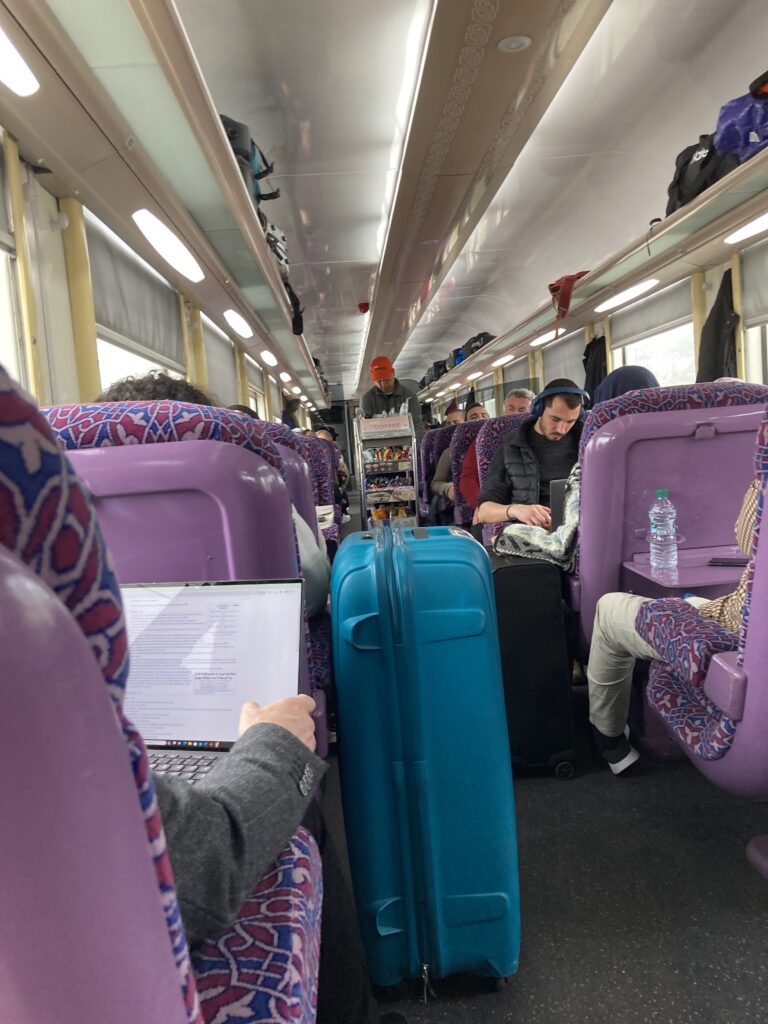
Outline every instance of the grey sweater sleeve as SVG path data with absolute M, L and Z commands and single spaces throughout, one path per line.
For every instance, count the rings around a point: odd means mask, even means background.
M 175 777 L 153 776 L 163 822 L 185 931 L 191 947 L 222 932 L 234 922 L 243 903 L 299 825 L 315 788 L 327 765 L 288 731 L 274 724 L 261 724 L 251 727 L 218 762 L 206 778 L 195 786 Z
M 438 461 L 433 478 L 430 485 L 432 493 L 436 495 L 447 496 L 448 489 L 452 486 L 451 469 L 451 453 L 450 448 L 446 448 L 441 455 Z

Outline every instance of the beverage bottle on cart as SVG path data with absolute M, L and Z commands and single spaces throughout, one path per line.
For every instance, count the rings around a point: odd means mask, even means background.
M 669 490 L 660 488 L 656 493 L 656 499 L 649 510 L 650 566 L 655 570 L 676 569 L 678 556 L 677 547 L 676 510 L 673 504 L 669 499 Z

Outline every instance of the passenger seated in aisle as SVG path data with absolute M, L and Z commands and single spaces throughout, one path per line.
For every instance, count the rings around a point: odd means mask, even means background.
M 445 496 L 450 503 L 455 501 L 455 488 L 451 475 L 451 455 L 450 446 L 443 451 L 438 461 L 431 484 L 432 495 Z M 481 403 L 474 403 L 462 415 L 466 422 L 489 419 L 490 415 Z
M 635 625 L 638 612 L 648 599 L 630 594 L 612 593 L 602 596 L 597 604 L 587 671 L 590 722 L 598 750 L 614 774 L 619 775 L 637 761 L 639 754 L 629 743 L 626 730 L 635 658 L 660 660 L 656 652 L 637 632 Z M 734 634 L 734 650 L 741 625 L 743 608 L 746 595 L 748 569 L 744 570 L 735 592 L 708 602 L 700 598 L 688 598 L 702 616 L 712 619 Z M 751 550 L 757 506 L 758 486 L 755 480 L 746 493 L 735 527 L 736 540 L 743 553 L 748 556 Z
M 182 379 L 175 379 L 162 371 L 152 370 L 142 377 L 130 376 L 116 382 L 109 387 L 96 399 L 100 402 L 142 401 L 171 400 L 211 406 L 215 405 L 214 401 L 202 390 Z M 330 584 L 330 564 L 326 550 L 320 547 L 310 527 L 291 504 L 291 512 L 296 533 L 302 572 L 306 613 L 310 618 L 326 608 Z M 252 410 L 242 407 L 253 419 L 260 419 Z
M 570 379 L 556 379 L 547 384 L 533 404 L 532 417 L 505 438 L 495 454 L 478 498 L 478 523 L 499 523 L 511 520 L 546 528 L 550 526 L 549 487 L 551 481 L 566 478 L 576 462 L 582 426 L 583 404 L 588 395 Z
M 576 548 L 580 507 L 581 469 L 577 462 L 571 470 L 566 489 L 564 513 L 561 527 L 549 533 L 520 523 L 507 526 L 495 544 L 500 552 L 548 560 L 566 572 L 572 572 L 575 566 Z M 659 384 L 652 372 L 641 366 L 627 366 L 618 368 L 607 375 L 597 388 L 594 405 L 634 390 L 658 388 Z
M 466 503 L 472 510 L 476 512 L 480 489 L 480 485 L 477 458 L 477 439 L 475 438 L 469 447 L 463 461 L 459 487 Z M 511 415 L 529 413 L 535 397 L 533 392 L 525 388 L 516 388 L 509 391 L 504 400 L 503 415 Z
M 365 419 L 383 415 L 393 415 L 399 413 L 401 406 L 407 403 L 408 409 L 412 417 L 415 434 L 419 438 L 423 432 L 420 405 L 414 388 L 400 382 L 395 375 L 394 365 L 387 356 L 378 356 L 373 359 L 370 365 L 370 375 L 374 385 L 363 394 L 360 403 L 361 414 Z
M 334 494 L 335 500 L 342 509 L 342 524 L 350 522 L 349 503 L 345 488 L 350 476 L 349 469 L 339 449 L 338 457 L 337 478 L 334 488 Z M 337 441 L 336 431 L 332 428 L 322 428 L 316 431 L 314 436 L 318 438 L 329 442 L 335 445 Z

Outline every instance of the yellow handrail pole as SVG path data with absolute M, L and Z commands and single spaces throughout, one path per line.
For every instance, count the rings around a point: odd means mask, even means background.
M 92 401 L 102 391 L 98 358 L 96 317 L 85 223 L 82 203 L 74 197 L 66 197 L 59 201 L 60 211 L 67 217 L 68 225 L 62 233 L 72 323 L 79 398 L 81 402 Z
M 207 362 L 203 337 L 202 320 L 199 307 L 194 303 L 180 295 L 185 355 L 187 362 L 187 378 L 203 390 L 208 388 L 208 377 Z
M 250 407 L 249 394 L 249 390 L 245 354 L 240 348 L 236 348 L 236 358 L 238 389 L 238 403 Z
M 42 373 L 37 336 L 37 321 L 36 302 L 32 280 L 31 260 L 24 227 L 25 221 L 24 196 L 18 144 L 6 131 L 3 136 L 3 147 L 7 189 L 13 226 L 17 268 L 20 314 L 27 380 L 27 387 L 38 401 L 44 402 Z
M 613 352 L 612 345 L 611 322 L 610 317 L 607 317 L 603 322 L 603 326 L 605 341 L 606 369 L 609 374 L 613 369 Z

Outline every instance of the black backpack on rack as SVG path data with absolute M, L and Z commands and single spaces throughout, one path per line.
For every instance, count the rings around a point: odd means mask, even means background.
M 468 357 L 478 351 L 496 337 L 488 332 L 481 332 L 468 340 L 464 347 L 465 357 Z
M 219 115 L 235 156 L 248 191 L 255 203 L 278 198 L 281 190 L 263 191 L 261 184 L 274 170 L 274 164 L 268 161 L 263 152 L 251 137 L 249 126 L 224 115 Z
M 739 158 L 732 153 L 720 154 L 715 147 L 713 134 L 699 136 L 699 142 L 686 148 L 677 156 L 674 176 L 668 188 L 668 201 L 666 209 L 666 217 L 685 205 L 739 165 Z

